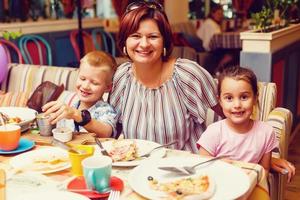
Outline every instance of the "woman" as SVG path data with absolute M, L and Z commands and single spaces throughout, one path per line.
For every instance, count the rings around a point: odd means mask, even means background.
M 221 24 L 223 20 L 224 16 L 223 13 L 223 9 L 221 5 L 217 4 L 212 4 L 215 6 L 212 6 L 209 14 L 207 19 L 205 19 L 205 20 L 198 30 L 197 33 L 198 37 L 202 40 L 204 49 L 207 51 L 209 51 L 211 50 L 209 46 L 211 40 L 214 34 L 217 34 L 222 32 L 221 28 Z
M 131 60 L 119 66 L 115 74 L 113 82 L 113 86 L 110 98 L 110 102 L 118 112 L 117 116 L 119 121 L 122 125 L 122 130 L 127 138 L 135 138 L 148 140 L 163 144 L 167 143 L 173 140 L 178 140 L 176 148 L 193 152 L 197 152 L 196 142 L 199 139 L 205 128 L 204 122 L 207 109 L 211 108 L 222 116 L 220 107 L 218 103 L 216 86 L 215 82 L 209 73 L 195 62 L 185 59 L 170 57 L 172 50 L 172 34 L 169 22 L 162 6 L 154 1 L 143 2 L 139 1 L 128 5 L 126 11 L 121 19 L 119 33 L 119 46 L 128 57 Z M 281 161 L 276 164 L 281 168 Z
M 131 61 L 123 64 L 119 67 L 114 77 L 113 88 L 110 99 L 110 103 L 115 107 L 119 114 L 119 120 L 123 126 L 123 132 L 127 138 L 136 138 L 154 141 L 160 143 L 166 143 L 176 139 L 180 141 L 175 148 L 196 152 L 197 148 L 195 144 L 197 140 L 201 135 L 204 129 L 204 121 L 207 108 L 213 107 L 217 105 L 216 91 L 216 86 L 214 81 L 207 71 L 194 62 L 184 59 L 179 59 L 169 58 L 173 48 L 172 39 L 172 32 L 167 18 L 161 5 L 152 1 L 147 3 L 143 2 L 133 3 L 128 6 L 126 11 L 121 20 L 119 34 L 119 46 Z
M 208 18 L 205 19 L 203 23 L 197 31 L 197 36 L 202 40 L 204 49 L 209 52 L 210 51 L 211 51 L 210 43 L 212 39 L 215 34 L 219 34 L 224 31 L 221 26 L 224 18 L 222 5 L 218 4 L 212 4 Z M 232 65 L 238 65 L 239 63 L 239 55 L 240 51 L 238 48 L 237 50 L 233 49 L 215 49 L 212 53 L 212 58 L 208 61 L 205 64 L 206 69 L 212 74 L 222 71 L 223 68 Z

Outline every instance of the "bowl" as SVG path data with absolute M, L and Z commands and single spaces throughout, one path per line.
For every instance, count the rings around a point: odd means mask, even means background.
M 35 120 L 37 112 L 34 110 L 29 108 L 21 107 L 0 107 L 0 112 L 1 112 L 12 118 L 17 117 L 21 119 L 21 122 L 15 124 L 20 126 L 21 128 L 21 132 L 23 132 L 29 129 L 30 128 L 30 124 Z
M 62 142 L 68 142 L 72 140 L 73 133 L 71 129 L 66 127 L 58 127 L 60 128 L 56 128 L 52 130 L 53 136 L 56 140 L 58 140 Z
M 0 150 L 9 151 L 17 149 L 19 145 L 19 141 L 21 136 L 21 128 L 19 125 L 11 124 L 8 124 L 0 126 Z

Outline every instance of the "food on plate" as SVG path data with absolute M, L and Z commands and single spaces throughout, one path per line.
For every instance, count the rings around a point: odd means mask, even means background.
M 21 118 L 16 116 L 14 117 L 10 117 L 7 115 L 1 112 L 0 113 L 0 114 L 4 122 L 5 123 L 7 124 L 14 123 L 16 124 L 21 122 L 22 120 Z M 0 125 L 2 125 L 1 119 L 0 121 Z
M 134 140 L 116 140 L 112 142 L 112 146 L 110 151 L 108 152 L 114 162 L 121 161 L 127 161 L 134 160 L 139 157 L 137 153 L 137 146 Z
M 151 188 L 158 191 L 165 192 L 167 195 L 166 199 L 173 200 L 178 200 L 197 199 L 197 200 L 210 198 L 213 195 L 214 191 L 214 185 L 211 179 L 208 175 L 197 175 L 197 176 L 185 178 L 182 178 L 167 182 L 160 182 L 151 176 L 148 177 L 149 184 Z
M 56 169 L 63 167 L 69 164 L 69 159 L 66 157 L 55 155 L 44 155 L 46 156 L 42 156 L 34 158 L 33 157 L 33 161 L 29 164 L 23 167 L 22 170 L 27 171 L 44 171 Z

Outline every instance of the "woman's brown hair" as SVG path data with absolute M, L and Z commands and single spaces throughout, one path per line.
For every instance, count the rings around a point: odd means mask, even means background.
M 221 91 L 221 85 L 224 79 L 228 77 L 237 80 L 243 80 L 247 82 L 251 85 L 252 90 L 254 94 L 254 95 L 258 96 L 258 87 L 257 80 L 256 76 L 252 70 L 238 66 L 230 66 L 232 67 L 227 67 L 224 69 L 223 70 L 218 77 L 218 94 L 220 97 Z
M 120 26 L 118 38 L 118 45 L 121 51 L 122 51 L 126 44 L 126 41 L 129 36 L 137 31 L 142 20 L 151 19 L 157 23 L 159 30 L 163 38 L 164 44 L 164 48 L 166 48 L 166 54 L 162 56 L 163 61 L 168 60 L 172 52 L 173 48 L 172 34 L 171 27 L 169 23 L 168 19 L 164 11 L 160 8 L 163 6 L 159 5 L 159 8 L 152 5 L 154 2 L 148 5 L 147 2 L 143 2 L 140 6 L 132 10 L 126 11 L 122 17 L 120 21 Z

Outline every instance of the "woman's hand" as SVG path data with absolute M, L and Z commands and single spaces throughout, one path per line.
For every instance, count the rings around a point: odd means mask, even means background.
M 275 158 L 272 157 L 271 162 L 271 168 L 276 171 L 282 174 L 287 174 L 288 178 L 288 182 L 291 182 L 292 177 L 295 175 L 295 170 L 296 170 L 294 165 L 286 160 L 285 159 Z
M 42 109 L 44 113 L 45 111 L 45 115 L 49 115 L 50 117 L 49 119 L 51 124 L 56 124 L 59 120 L 64 119 L 72 119 L 76 121 L 80 121 L 81 117 L 80 111 L 74 108 L 62 103 L 58 101 L 51 101 L 43 106 Z

